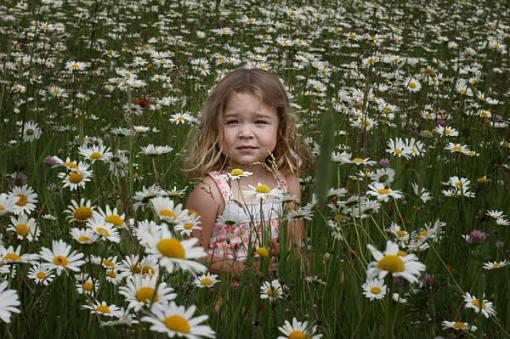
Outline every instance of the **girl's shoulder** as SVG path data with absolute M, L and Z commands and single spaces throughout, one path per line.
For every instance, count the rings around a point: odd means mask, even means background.
M 190 195 L 189 199 L 192 199 L 205 202 L 214 203 L 218 211 L 222 211 L 225 205 L 224 198 L 224 194 L 221 189 L 218 181 L 220 176 L 219 172 L 212 172 L 208 173 L 201 178 L 197 180 L 194 188 Z

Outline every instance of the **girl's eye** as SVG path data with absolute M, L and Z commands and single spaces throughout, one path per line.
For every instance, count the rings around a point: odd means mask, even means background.
M 256 120 L 255 123 L 258 124 L 266 124 L 269 122 L 262 120 Z
M 226 125 L 231 125 L 236 124 L 239 122 L 236 120 L 227 120 L 226 123 Z

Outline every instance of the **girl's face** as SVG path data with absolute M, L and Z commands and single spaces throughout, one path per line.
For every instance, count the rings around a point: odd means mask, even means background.
M 236 93 L 228 100 L 223 115 L 224 126 L 223 127 L 223 154 L 230 160 L 233 165 L 248 165 L 257 162 L 263 162 L 276 147 L 277 141 L 279 122 L 278 116 L 275 108 L 267 105 L 258 97 L 254 95 L 246 93 Z

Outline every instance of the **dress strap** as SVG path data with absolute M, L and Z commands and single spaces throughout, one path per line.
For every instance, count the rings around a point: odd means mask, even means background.
M 284 176 L 278 171 L 276 174 L 276 178 L 278 186 L 286 193 L 287 191 L 287 182 Z
M 207 174 L 213 179 L 213 180 L 220 191 L 225 203 L 230 200 L 230 196 L 231 192 L 230 186 L 226 180 L 226 176 L 217 171 L 214 171 Z

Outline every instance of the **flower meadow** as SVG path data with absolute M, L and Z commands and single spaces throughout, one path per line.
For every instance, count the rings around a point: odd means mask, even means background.
M 5 0 L 0 3 L 0 329 L 1 338 L 168 338 L 399 338 L 510 337 L 509 281 L 510 98 L 510 7 L 506 1 L 372 1 L 287 1 L 43 0 L 39 1 Z M 184 144 L 199 118 L 201 106 L 214 84 L 231 70 L 241 67 L 266 69 L 279 76 L 290 95 L 300 135 L 315 156 L 313 169 L 300 175 L 302 198 L 299 207 L 281 215 L 283 236 L 289 220 L 303 220 L 306 233 L 298 253 L 281 242 L 278 256 L 262 247 L 255 250 L 260 265 L 247 270 L 238 280 L 227 274 L 213 274 L 198 260 L 206 254 L 190 233 L 200 227 L 198 216 L 183 206 L 195 182 L 181 171 Z M 279 196 L 266 185 L 251 188 L 257 197 Z M 244 175 L 240 168 L 228 174 L 232 177 Z M 276 272 L 268 268 L 277 261 Z

